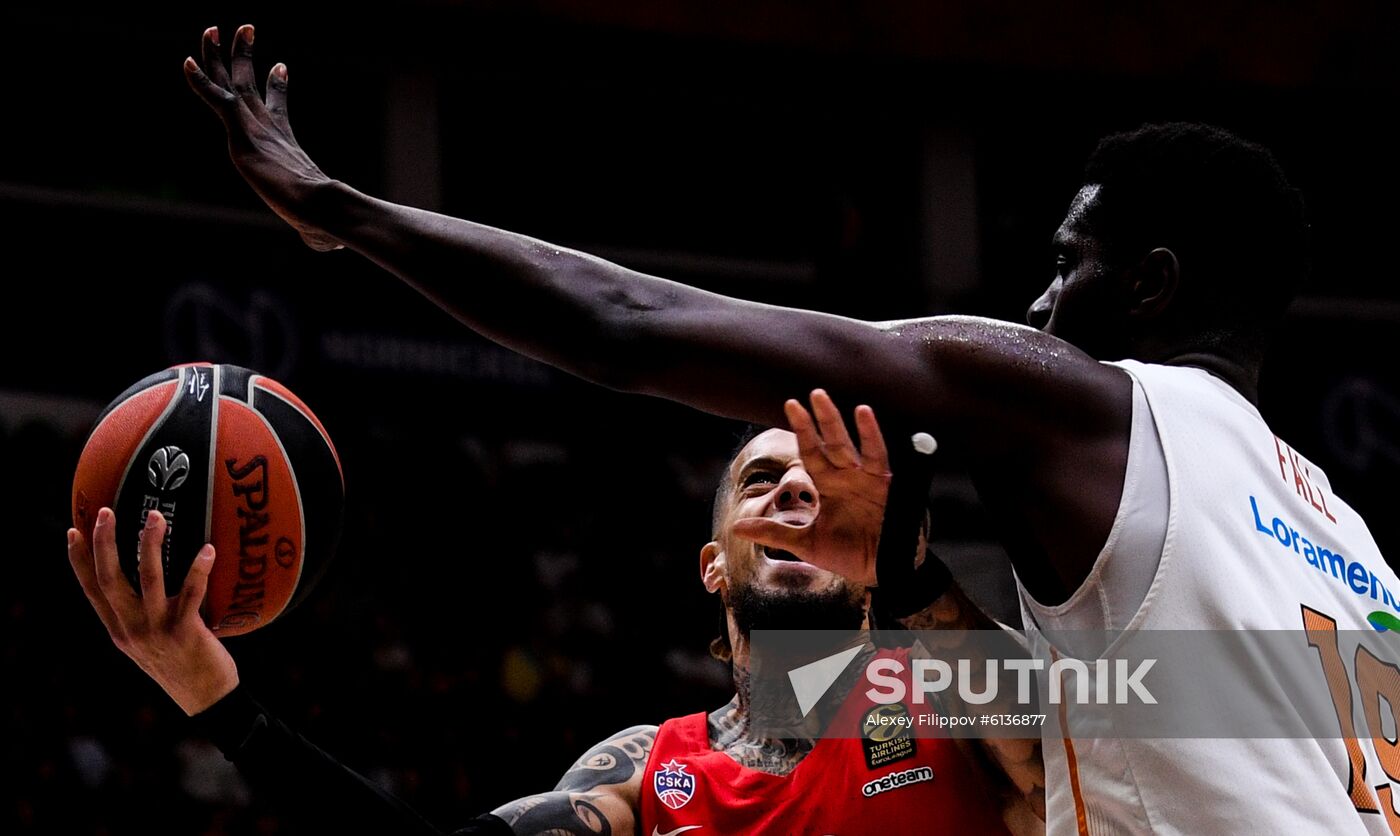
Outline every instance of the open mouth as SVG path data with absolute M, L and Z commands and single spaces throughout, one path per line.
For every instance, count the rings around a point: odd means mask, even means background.
M 783 550 L 765 546 L 762 553 L 771 560 L 790 562 L 802 562 L 799 558 L 790 552 Z

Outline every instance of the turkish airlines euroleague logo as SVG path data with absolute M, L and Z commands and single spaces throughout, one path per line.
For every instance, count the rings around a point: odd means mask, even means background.
M 148 462 L 148 479 L 153 486 L 162 491 L 172 491 L 179 488 L 185 481 L 189 473 L 190 467 L 189 457 L 177 446 L 173 445 L 157 449 Z

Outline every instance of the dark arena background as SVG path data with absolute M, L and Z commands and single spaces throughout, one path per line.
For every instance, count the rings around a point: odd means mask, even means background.
M 945 3 L 767 0 L 698 3 L 403 0 L 372 11 L 338 4 L 184 4 L 172 12 L 6 3 L 0 181 L 4 327 L 0 331 L 0 490 L 6 511 L 0 833 L 287 834 L 154 684 L 110 644 L 62 555 L 73 467 L 94 416 L 129 383 L 173 363 L 201 360 L 250 366 L 287 384 L 318 413 L 339 448 L 348 481 L 348 515 L 338 560 L 311 600 L 272 627 L 229 642 L 246 682 L 290 723 L 445 826 L 527 793 L 547 790 L 584 748 L 619 728 L 718 706 L 728 698 L 726 669 L 706 654 L 718 617 L 697 576 L 714 482 L 738 427 L 672 404 L 596 389 L 474 337 L 398 281 L 351 253 L 314 254 L 255 198 L 228 162 L 220 124 L 187 88 L 179 67 L 205 27 L 255 23 L 259 79 L 278 60 L 289 64 L 291 117 L 301 142 L 327 173 L 370 193 L 534 235 L 722 292 L 880 320 L 951 311 L 1018 319 L 1051 277 L 1050 241 L 1097 136 L 1152 120 L 1214 121 L 1271 147 L 1308 200 L 1313 227 L 1314 275 L 1266 369 L 1262 410 L 1283 436 L 1328 471 L 1335 489 L 1372 521 L 1383 550 L 1399 555 L 1400 385 L 1395 372 L 1400 303 L 1394 256 L 1400 174 L 1393 128 L 1400 77 L 1400 7 L 1392 3 Z M 998 617 L 1016 620 L 1008 567 L 951 451 L 935 489 L 936 539 L 965 586 Z

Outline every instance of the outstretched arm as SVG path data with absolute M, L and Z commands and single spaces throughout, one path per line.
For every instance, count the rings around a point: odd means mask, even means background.
M 730 298 L 636 272 L 592 256 L 510 232 L 372 198 L 326 176 L 296 142 L 287 115 L 288 70 L 278 63 L 268 76 L 266 96 L 260 95 L 252 66 L 253 28 L 245 25 L 234 34 L 230 65 L 225 66 L 213 28 L 204 34 L 202 64 L 188 58 L 184 69 L 193 88 L 224 122 L 233 164 L 267 204 L 320 250 L 345 245 L 393 272 L 477 332 L 507 347 L 608 387 L 673 399 L 716 414 L 774 425 L 781 421 L 781 400 L 823 386 L 848 399 L 877 405 L 888 422 L 914 421 L 967 450 L 980 489 L 994 512 L 1009 519 L 1008 536 L 1023 542 L 1011 552 L 1031 563 L 1096 555 L 1110 527 L 1125 464 L 1131 385 L 1124 374 L 1096 363 L 1077 349 L 1028 327 L 970 317 L 940 317 L 901 322 L 875 323 Z M 1035 585 L 1044 568 L 1017 566 L 1023 577 Z M 1079 572 L 1056 570 L 1048 589 Z
M 1047 341 L 1027 328 L 964 318 L 878 324 L 737 300 L 632 271 L 592 256 L 507 231 L 371 198 L 325 175 L 297 143 L 287 115 L 287 67 L 277 63 L 266 80 L 266 97 L 259 92 L 253 69 L 253 27 L 244 25 L 233 37 L 231 65 L 224 66 L 214 28 L 204 33 L 202 65 L 188 58 L 184 68 L 193 88 L 225 122 L 233 164 L 268 205 L 319 248 L 343 245 L 367 256 L 413 285 L 476 331 L 521 352 L 606 385 L 665 396 L 731 417 L 777 423 L 781 399 L 821 385 L 880 405 L 887 415 L 898 409 L 958 413 L 970 407 L 936 397 L 943 382 L 927 361 L 958 344 L 1004 340 Z

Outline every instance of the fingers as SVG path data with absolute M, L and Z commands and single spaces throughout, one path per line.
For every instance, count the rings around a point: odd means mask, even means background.
M 271 118 L 278 128 L 289 134 L 291 133 L 287 112 L 287 95 L 288 81 L 286 64 L 278 63 L 270 70 L 266 85 L 266 108 Z
M 800 455 L 804 462 L 809 463 L 819 461 L 822 456 L 822 440 L 811 415 L 801 403 L 793 398 L 784 403 L 784 411 L 790 427 L 797 439 Z
M 209 577 L 215 560 L 215 548 L 210 544 L 205 544 L 196 556 L 188 571 L 176 604 L 174 616 L 176 621 L 184 621 L 190 619 L 199 619 L 199 609 L 206 595 Z
M 797 437 L 800 455 L 809 468 L 823 459 L 835 467 L 850 468 L 862 466 L 863 450 L 857 450 L 833 401 L 824 390 L 818 389 L 811 393 L 812 409 L 811 413 L 799 401 L 792 399 L 785 402 L 784 409 L 790 427 Z M 882 438 L 877 446 L 885 462 L 883 442 Z
M 860 443 L 860 455 L 862 462 L 862 467 L 873 472 L 886 472 L 889 468 L 889 459 L 886 444 L 872 408 L 867 405 L 859 405 L 855 411 L 855 422 Z
M 201 54 L 204 67 L 192 57 L 187 57 L 183 68 L 187 81 L 196 94 L 222 118 L 226 118 L 229 107 L 236 102 L 236 98 L 230 90 L 226 71 L 219 53 L 218 32 L 217 27 L 211 27 L 203 33 L 201 40 Z
M 212 84 L 229 93 L 231 86 L 227 71 L 220 53 L 220 45 L 217 27 L 209 27 L 203 34 L 201 42 L 203 69 Z
M 266 116 L 267 112 L 256 85 L 252 56 L 253 52 L 254 27 L 246 24 L 239 27 L 233 38 L 231 68 L 232 89 L 251 112 L 260 117 Z
M 115 537 L 115 518 L 110 508 L 102 508 L 98 513 L 93 535 L 94 561 L 95 572 L 99 588 L 114 611 L 120 617 L 126 616 L 132 606 L 139 606 L 135 593 L 121 572 Z
M 67 551 L 70 563 L 85 594 L 106 629 L 114 637 L 120 634 L 120 625 L 115 614 L 98 584 L 92 555 L 82 534 L 76 529 L 69 529 Z
M 142 593 L 141 599 L 148 618 L 154 623 L 159 623 L 164 619 L 167 607 L 164 574 L 164 542 L 167 525 L 162 514 L 156 511 L 147 511 L 139 549 L 138 571 Z
M 854 443 L 847 430 L 844 419 L 825 390 L 817 389 L 812 392 L 811 397 L 812 410 L 829 453 L 835 449 L 843 456 L 849 455 L 854 464 L 857 458 Z
M 195 61 L 192 57 L 185 60 L 184 69 L 187 81 L 196 94 L 223 118 L 226 109 L 236 101 L 236 96 L 212 82 Z
M 861 466 L 861 456 L 850 437 L 841 414 L 828 394 L 823 389 L 816 389 L 810 394 L 812 409 L 821 438 L 820 447 L 823 456 L 834 466 L 840 468 L 857 468 Z
M 806 546 L 811 537 L 811 524 L 798 526 L 763 517 L 745 517 L 735 521 L 733 528 L 735 535 L 758 544 L 791 552 L 798 557 L 805 559 Z
M 70 562 L 85 594 L 115 642 L 121 646 L 153 629 L 166 629 L 166 617 L 172 615 L 176 619 L 199 618 L 199 610 L 205 597 L 215 555 L 213 545 L 205 544 L 191 565 L 181 590 L 173 604 L 165 595 L 162 553 L 166 522 L 159 512 L 149 512 L 141 537 L 139 574 L 142 594 L 139 600 L 121 572 L 116 548 L 114 516 L 109 508 L 99 510 L 93 540 L 97 551 L 94 559 L 82 534 L 75 529 L 68 531 L 68 553 Z

